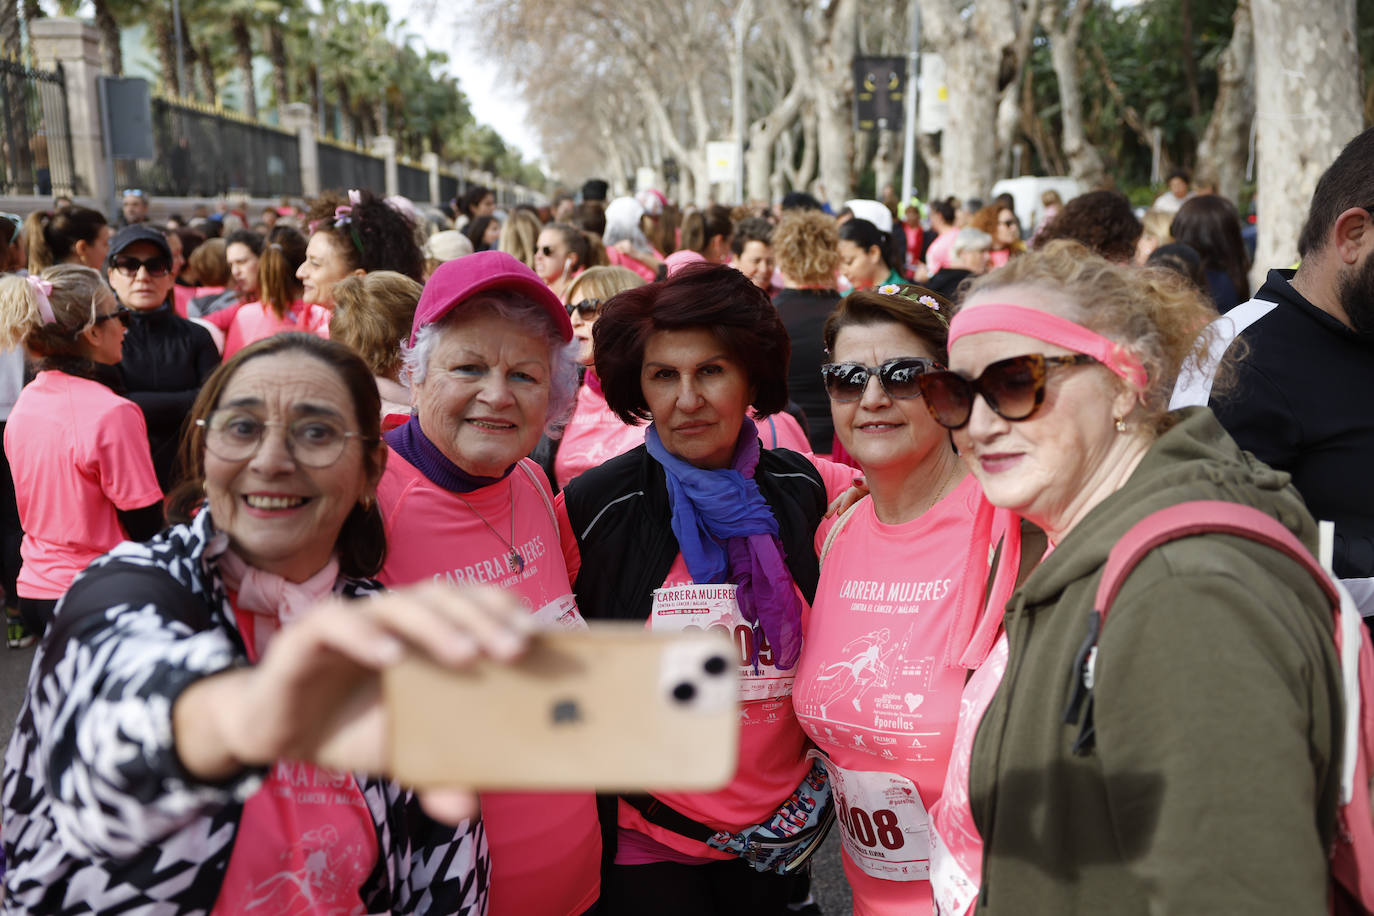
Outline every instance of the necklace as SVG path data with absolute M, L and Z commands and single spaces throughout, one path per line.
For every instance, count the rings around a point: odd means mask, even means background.
M 923 510 L 922 514 L 929 511 L 943 499 L 953 487 L 956 482 L 963 479 L 964 475 L 960 466 L 957 463 L 954 468 L 946 478 L 940 489 L 930 504 Z
M 510 493 L 510 504 L 511 528 L 510 539 L 503 538 L 484 516 L 473 507 L 471 503 L 459 493 L 454 493 L 479 519 L 503 545 L 508 548 L 507 563 L 509 568 L 518 574 L 524 571 L 526 561 L 514 545 L 514 485 L 512 481 Z

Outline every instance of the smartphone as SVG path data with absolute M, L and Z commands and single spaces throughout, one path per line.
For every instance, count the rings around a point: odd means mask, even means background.
M 487 791 L 711 791 L 724 787 L 735 774 L 739 732 L 738 671 L 730 641 L 720 633 L 707 631 L 655 634 L 636 624 L 604 623 L 583 631 L 549 631 L 535 635 L 523 657 L 509 664 L 483 659 L 458 672 L 414 656 L 385 670 L 383 689 L 392 728 L 390 751 L 393 778 L 416 788 L 458 786 Z

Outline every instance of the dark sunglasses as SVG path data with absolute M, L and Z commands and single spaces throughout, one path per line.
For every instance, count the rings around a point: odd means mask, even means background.
M 595 317 L 598 313 L 602 301 L 598 299 L 585 299 L 575 304 L 567 304 L 565 307 L 570 318 L 576 312 L 582 319 L 586 320 Z
M 118 320 L 125 328 L 130 327 L 132 319 L 132 312 L 127 308 L 121 306 L 113 312 L 98 315 L 92 323 L 93 328 L 110 319 Z
M 923 374 L 918 380 L 928 410 L 937 423 L 952 430 L 962 428 L 969 422 L 975 397 L 981 395 L 989 408 L 1002 418 L 1011 421 L 1025 420 L 1034 415 L 1043 402 L 1047 375 L 1050 368 L 1090 364 L 1097 362 L 1093 357 L 1082 354 L 1048 357 L 1042 354 L 1028 354 L 998 361 L 988 365 L 977 379 L 970 380 L 955 372 L 946 370 Z
M 549 246 L 540 246 L 537 250 L 541 253 L 546 257 L 552 257 L 554 254 L 554 249 Z
M 893 399 L 911 399 L 920 397 L 922 393 L 918 380 L 923 374 L 939 369 L 939 364 L 927 358 L 903 357 L 889 360 L 877 367 L 869 367 L 859 363 L 831 363 L 822 365 L 821 370 L 826 391 L 832 401 L 843 403 L 858 401 L 863 397 L 870 377 L 876 376 L 882 389 Z
M 163 256 L 156 256 L 146 260 L 142 260 L 126 255 L 121 255 L 113 258 L 111 262 L 113 268 L 130 277 L 136 276 L 141 268 L 146 269 L 150 277 L 162 277 L 168 275 L 171 271 L 171 261 Z

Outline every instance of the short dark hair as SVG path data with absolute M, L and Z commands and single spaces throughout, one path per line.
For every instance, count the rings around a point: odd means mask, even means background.
M 167 501 L 167 516 L 172 522 L 187 523 L 204 500 L 204 470 L 205 432 L 195 421 L 208 418 L 217 406 L 229 382 L 245 363 L 260 357 L 289 353 L 317 359 L 332 368 L 351 395 L 361 438 L 364 472 L 374 479 L 381 478 L 383 453 L 375 447 L 381 436 L 380 398 L 372 372 L 359 356 L 343 344 L 299 331 L 275 334 L 244 348 L 210 375 L 193 404 L 181 443 L 181 466 L 185 469 L 183 481 L 174 489 Z M 361 503 L 354 506 L 345 520 L 335 544 L 342 575 L 361 579 L 375 575 L 383 565 L 387 554 L 386 534 L 380 510 L 374 498 L 365 509 Z
M 1068 239 L 1078 242 L 1106 259 L 1117 262 L 1126 262 L 1134 257 L 1136 245 L 1143 230 L 1142 224 L 1135 216 L 1128 199 L 1120 191 L 1100 190 L 1085 193 L 1067 202 L 1053 219 L 1043 227 L 1036 239 L 1036 247 L 1040 248 L 1057 239 Z
M 234 244 L 241 244 L 249 248 L 255 256 L 261 256 L 265 243 L 262 234 L 252 230 L 241 228 L 230 233 L 225 239 L 226 246 Z
M 897 294 L 885 294 L 870 290 L 857 290 L 842 299 L 826 321 L 823 330 L 823 340 L 826 351 L 833 351 L 839 332 L 846 327 L 893 323 L 905 327 L 927 344 L 940 365 L 948 365 L 948 323 L 953 307 L 946 298 L 921 286 L 907 285 Z M 934 309 L 919 300 L 927 297 L 939 307 Z
M 758 241 L 771 246 L 773 226 L 768 220 L 760 217 L 748 217 L 736 223 L 730 245 L 732 252 L 737 256 L 742 255 L 745 245 L 751 241 Z
M 1186 182 L 1191 182 L 1191 177 L 1188 171 L 1182 168 L 1178 168 L 1171 171 L 1166 178 L 1166 184 L 1176 178 L 1180 178 Z
M 425 281 L 424 260 L 413 221 L 369 190 L 363 189 L 358 193 L 359 203 L 351 204 L 348 195 L 338 191 L 326 192 L 314 201 L 308 217 L 312 235 L 317 232 L 328 233 L 349 269 L 397 271 L 419 282 Z M 347 222 L 336 219 L 337 207 L 351 207 Z
M 641 385 L 641 370 L 647 342 L 657 331 L 708 328 L 731 355 L 745 370 L 756 392 L 753 405 L 757 416 L 766 416 L 783 410 L 787 403 L 787 374 L 791 348 L 788 333 L 767 294 L 742 273 L 725 265 L 691 264 L 669 279 L 621 292 L 604 304 L 593 328 L 595 367 L 608 405 L 625 424 L 652 419 Z
M 1298 240 L 1298 255 L 1304 257 L 1325 247 L 1329 232 L 1340 214 L 1353 207 L 1374 208 L 1374 126 L 1365 130 L 1350 141 L 1319 179 L 1312 197 L 1307 218 Z
M 781 211 L 798 210 L 807 210 L 822 211 L 824 206 L 811 194 L 801 191 L 792 191 L 783 196 L 780 205 Z
M 865 251 L 877 246 L 885 264 L 889 270 L 901 274 L 903 266 L 902 262 L 905 252 L 905 235 L 901 236 L 901 255 L 895 251 L 895 233 L 884 232 L 870 221 L 856 217 L 845 222 L 838 228 L 838 237 L 840 241 L 849 241 Z

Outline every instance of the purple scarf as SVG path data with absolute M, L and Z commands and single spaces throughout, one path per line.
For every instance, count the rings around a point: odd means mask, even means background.
M 761 450 L 756 425 L 746 416 L 741 428 L 730 469 L 703 470 L 668 452 L 651 424 L 646 431 L 647 452 L 664 468 L 672 512 L 671 525 L 693 581 L 699 584 L 731 582 L 737 586 L 736 600 L 743 618 L 760 626 L 773 650 L 778 669 L 794 668 L 801 651 L 801 605 L 778 537 L 779 525 L 753 478 Z M 757 665 L 757 641 L 752 661 Z
M 424 435 L 417 416 L 413 414 L 406 423 L 384 434 L 383 438 L 398 455 L 417 468 L 431 482 L 451 492 L 466 493 L 497 483 L 513 472 L 514 464 L 498 477 L 483 477 L 469 474 L 449 459 Z

